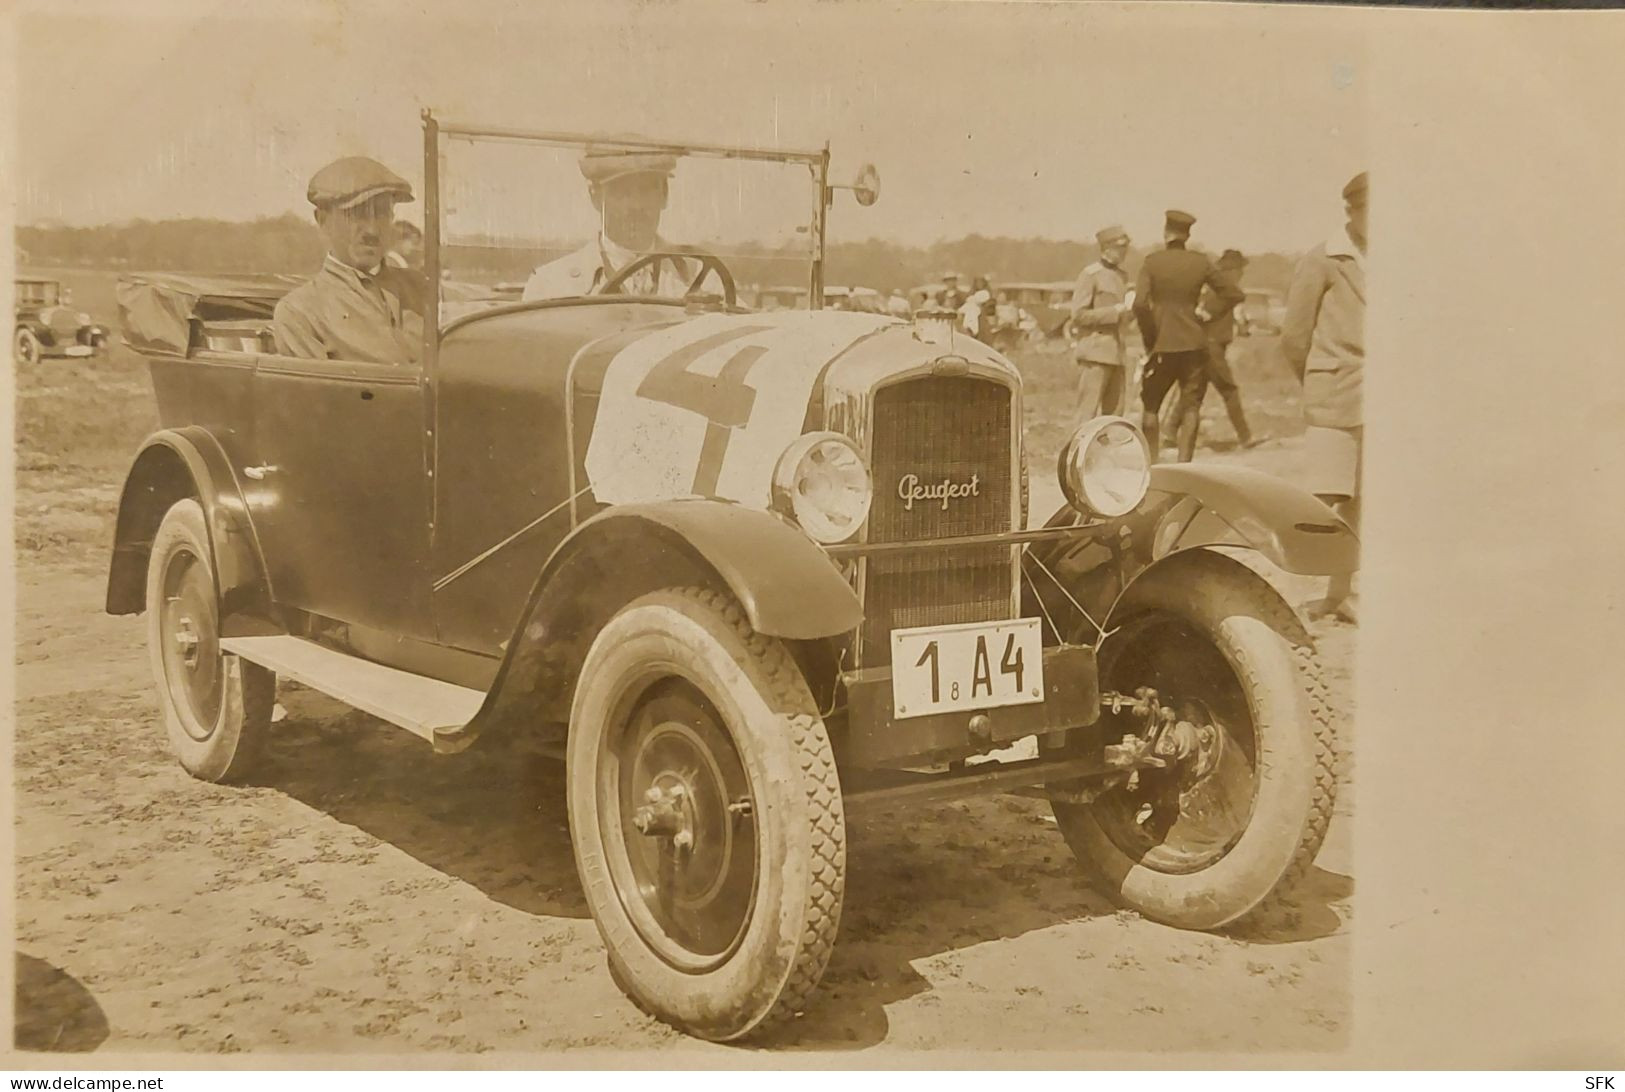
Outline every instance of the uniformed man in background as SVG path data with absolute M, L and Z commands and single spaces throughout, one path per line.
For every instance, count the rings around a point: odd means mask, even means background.
M 598 236 L 572 253 L 536 268 L 521 294 L 524 301 L 589 295 L 645 254 L 670 249 L 659 235 L 660 220 L 669 200 L 669 181 L 676 169 L 676 156 L 667 153 L 588 147 L 578 164 L 588 187 L 589 197 L 601 220 Z M 629 295 L 646 295 L 683 299 L 698 268 L 697 262 L 679 258 L 662 258 L 635 274 L 621 289 Z
M 1303 383 L 1306 420 L 1305 445 L 1312 477 L 1311 490 L 1335 509 L 1357 534 L 1359 529 L 1363 449 L 1363 383 L 1365 292 L 1364 263 L 1367 245 L 1368 174 L 1361 171 L 1342 190 L 1345 223 L 1300 261 L 1288 293 L 1280 343 L 1283 355 Z M 1310 617 L 1331 616 L 1354 624 L 1357 620 L 1357 599 L 1352 575 L 1330 577 L 1325 598 L 1309 605 Z
M 1084 268 L 1077 280 L 1072 297 L 1070 327 L 1074 360 L 1078 368 L 1078 402 L 1080 418 L 1084 420 L 1103 414 L 1122 414 L 1126 381 L 1126 338 L 1135 296 L 1123 266 L 1130 244 L 1129 234 L 1116 224 L 1096 232 L 1101 257 Z
M 1203 319 L 1208 339 L 1208 358 L 1202 385 L 1204 398 L 1208 385 L 1218 390 L 1241 447 L 1250 449 L 1255 443 L 1247 422 L 1237 383 L 1234 377 L 1229 357 L 1234 343 L 1236 328 L 1235 311 L 1245 299 L 1245 292 L 1240 286 L 1240 280 L 1247 263 L 1240 250 L 1226 249 L 1215 264 L 1218 275 L 1232 291 L 1227 296 L 1204 288 L 1198 314 Z
M 1224 284 L 1210 259 L 1186 247 L 1196 217 L 1176 209 L 1165 213 L 1165 248 L 1147 255 L 1138 274 L 1133 308 L 1148 355 L 1141 391 L 1142 426 L 1154 458 L 1159 450 L 1159 410 L 1170 389 L 1178 387 L 1177 428 L 1179 461 L 1189 461 L 1194 454 L 1203 378 L 1207 362 L 1207 336 L 1197 312 L 1203 286 L 1227 297 L 1238 290 Z
M 420 356 L 425 287 L 420 274 L 389 264 L 385 259 L 393 240 L 394 205 L 414 200 L 410 184 L 377 161 L 366 157 L 344 157 L 322 168 L 312 178 L 306 192 L 328 248 L 321 270 L 309 281 L 286 294 L 274 308 L 272 332 L 279 353 L 292 356 L 394 364 L 416 363 Z

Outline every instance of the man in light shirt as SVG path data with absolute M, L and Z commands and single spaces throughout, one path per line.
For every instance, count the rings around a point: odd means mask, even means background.
M 589 148 L 579 161 L 594 208 L 599 213 L 601 229 L 597 237 L 575 251 L 535 269 L 521 294 L 525 301 L 585 296 L 593 293 L 645 254 L 671 249 L 659 236 L 660 220 L 669 198 L 669 181 L 676 168 L 676 157 L 668 153 Z M 699 269 L 698 261 L 680 258 L 662 258 L 635 274 L 621 289 L 626 294 L 683 299 Z
M 1323 246 L 1316 247 L 1298 264 L 1288 296 L 1280 343 L 1282 354 L 1303 383 L 1305 412 L 1309 423 L 1304 440 L 1312 474 L 1311 491 L 1329 503 L 1358 534 L 1363 446 L 1362 403 L 1365 299 L 1364 262 L 1367 246 L 1368 174 L 1362 171 L 1343 188 L 1345 223 Z M 1332 616 L 1351 623 L 1358 621 L 1352 574 L 1329 578 L 1326 598 L 1310 605 L 1310 616 Z

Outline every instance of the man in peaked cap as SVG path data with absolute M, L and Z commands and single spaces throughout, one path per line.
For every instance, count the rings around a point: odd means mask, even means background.
M 1189 461 L 1194 455 L 1202 382 L 1207 361 L 1207 336 L 1196 310 L 1205 286 L 1221 298 L 1234 297 L 1240 289 L 1226 284 L 1208 257 L 1185 248 L 1196 217 L 1177 209 L 1165 213 L 1165 247 L 1146 256 L 1137 279 L 1133 308 L 1149 358 L 1141 388 L 1142 426 L 1154 456 L 1158 451 L 1158 412 L 1169 390 L 1177 385 L 1179 401 L 1176 414 L 1180 461 Z
M 1070 327 L 1074 358 L 1079 370 L 1079 414 L 1085 420 L 1100 414 L 1121 414 L 1125 386 L 1126 336 L 1134 299 L 1124 266 L 1131 238 L 1120 226 L 1114 225 L 1096 232 L 1101 257 L 1084 268 L 1077 280 L 1072 297 Z
M 573 252 L 537 268 L 528 280 L 522 298 L 528 301 L 589 295 L 644 254 L 669 249 L 659 235 L 659 223 L 669 197 L 669 180 L 676 168 L 676 157 L 670 153 L 588 147 L 578 163 L 588 186 L 589 197 L 600 218 L 599 236 Z M 621 289 L 628 294 L 683 298 L 699 265 L 683 259 L 661 259 L 638 273 Z
M 385 261 L 393 238 L 394 205 L 414 200 L 409 182 L 368 157 L 345 157 L 327 165 L 313 175 L 306 193 L 328 248 L 321 270 L 310 280 L 287 294 L 275 307 L 272 330 L 278 352 L 290 356 L 396 364 L 416 363 L 420 355 L 425 289 L 420 275 Z
M 1282 353 L 1302 382 L 1306 419 L 1305 448 L 1312 478 L 1310 489 L 1328 503 L 1358 534 L 1363 454 L 1363 388 L 1365 289 L 1364 266 L 1367 244 L 1368 174 L 1362 171 L 1343 187 L 1344 223 L 1299 262 L 1288 293 L 1280 343 Z M 1352 574 L 1329 577 L 1326 597 L 1309 605 L 1311 617 L 1331 616 L 1354 624 L 1357 620 L 1357 600 Z

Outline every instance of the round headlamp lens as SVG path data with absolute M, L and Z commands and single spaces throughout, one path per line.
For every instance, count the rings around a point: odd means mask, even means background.
M 774 505 L 820 543 L 833 544 L 852 538 L 867 517 L 873 494 L 872 481 L 860 453 L 848 438 L 835 433 L 814 433 L 802 436 L 787 448 L 774 473 Z
M 1081 428 L 1063 451 L 1061 473 L 1063 489 L 1074 508 L 1108 518 L 1125 515 L 1139 505 L 1148 490 L 1150 477 L 1150 459 L 1149 448 L 1140 430 L 1123 417 L 1104 417 L 1090 421 Z

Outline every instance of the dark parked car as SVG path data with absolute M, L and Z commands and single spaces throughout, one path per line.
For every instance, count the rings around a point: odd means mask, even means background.
M 87 314 L 70 307 L 71 295 L 56 279 L 16 278 L 15 283 L 14 360 L 20 364 L 31 364 L 47 356 L 74 357 L 91 357 L 104 350 L 108 332 Z
M 758 314 L 739 307 L 724 258 L 765 233 L 764 220 L 738 213 L 739 195 L 776 199 L 800 244 L 809 300 L 821 302 L 829 153 L 682 145 L 445 125 L 425 113 L 426 261 L 431 313 L 446 238 L 515 239 L 514 217 L 567 215 L 567 200 L 478 207 L 477 193 L 569 195 L 570 158 L 553 187 L 545 171 L 589 144 L 676 153 L 667 219 L 705 242 L 639 257 L 584 296 L 492 305 L 426 326 L 422 366 L 285 358 L 271 352 L 263 330 L 281 280 L 126 284 L 127 338 L 149 358 L 162 426 L 136 458 L 121 499 L 106 609 L 147 613 L 150 653 L 171 746 L 187 771 L 212 782 L 246 777 L 269 734 L 277 678 L 297 679 L 420 736 L 435 753 L 455 752 L 507 733 L 563 753 L 575 860 L 616 981 L 642 1007 L 697 1037 L 735 1039 L 802 1010 L 820 979 L 837 933 L 846 873 L 846 818 L 854 812 L 1041 786 L 1075 855 L 1113 898 L 1170 925 L 1210 930 L 1261 911 L 1308 871 L 1331 816 L 1333 748 L 1309 634 L 1269 583 L 1217 547 L 1253 549 L 1294 573 L 1348 571 L 1355 537 L 1319 500 L 1263 474 L 1208 466 L 1150 466 L 1143 436 L 1123 418 L 1099 418 L 1077 429 L 1058 461 L 1067 504 L 1029 527 L 1022 432 L 1023 379 L 1010 361 L 940 321 L 811 308 Z M 626 293 L 643 266 L 679 258 L 722 291 L 676 298 Z M 779 169 L 785 193 L 694 188 L 691 176 L 750 164 Z M 741 237 L 709 236 L 697 217 L 721 205 Z M 967 764 L 1030 737 L 1032 758 Z M 536 223 L 531 233 L 557 242 L 563 227 Z

